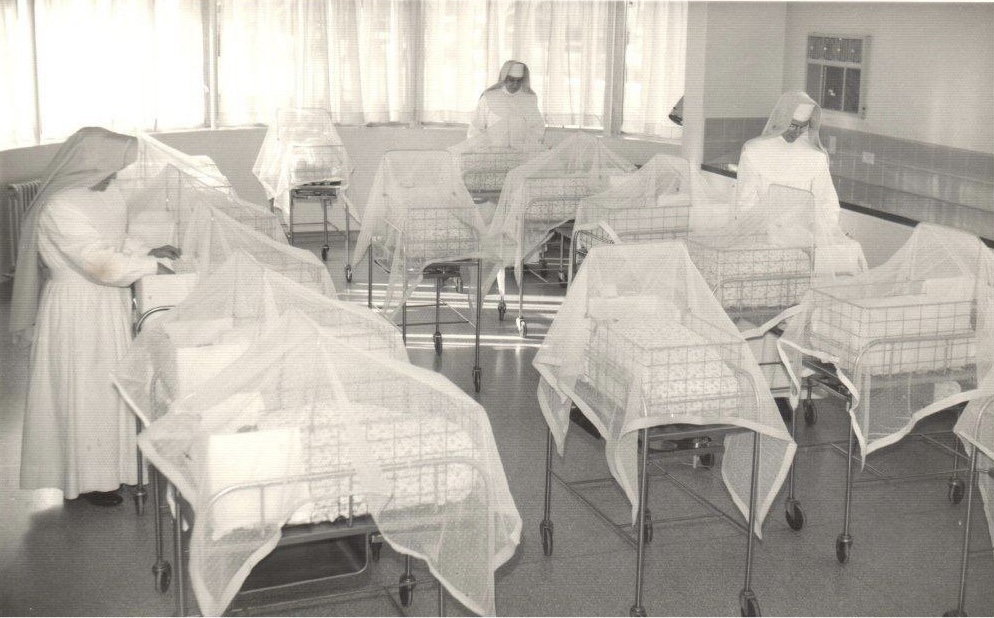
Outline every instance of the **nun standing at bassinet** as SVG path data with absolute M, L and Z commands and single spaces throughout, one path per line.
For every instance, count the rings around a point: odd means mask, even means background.
M 833 224 L 838 224 L 840 209 L 839 199 L 830 174 L 828 155 L 820 140 L 821 108 L 805 92 L 793 91 L 780 96 L 760 136 L 746 142 L 741 151 L 737 174 L 737 211 L 740 215 L 766 199 L 770 185 L 775 184 L 810 191 L 814 197 L 819 216 Z
M 136 139 L 99 128 L 83 128 L 65 142 L 45 171 L 44 181 L 22 227 L 13 296 L 10 329 L 15 339 L 31 343 L 27 400 L 24 422 L 20 476 L 21 489 L 60 488 L 66 500 L 81 496 L 100 507 L 121 504 L 120 485 L 137 483 L 135 422 L 111 383 L 110 373 L 131 342 L 130 285 L 143 276 L 171 272 L 171 262 L 180 252 L 171 246 L 149 249 L 126 238 L 127 210 L 124 198 L 113 181 L 117 173 L 135 159 Z

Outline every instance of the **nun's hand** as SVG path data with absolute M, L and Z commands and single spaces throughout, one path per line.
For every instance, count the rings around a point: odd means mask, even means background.
M 181 255 L 181 250 L 170 245 L 165 245 L 152 249 L 149 253 L 149 255 L 157 258 L 178 259 Z

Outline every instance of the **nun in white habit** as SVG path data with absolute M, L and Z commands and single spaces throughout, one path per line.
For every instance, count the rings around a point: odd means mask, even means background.
M 83 128 L 68 139 L 46 170 L 45 179 L 23 225 L 15 280 L 10 328 L 15 339 L 31 341 L 27 404 L 25 413 L 20 474 L 21 489 L 60 488 L 66 500 L 82 496 L 99 507 L 120 504 L 119 485 L 137 483 L 135 422 L 112 385 L 110 374 L 131 340 L 130 284 L 146 275 L 171 272 L 171 262 L 180 252 L 171 247 L 145 248 L 127 238 L 127 205 L 112 179 L 136 157 L 136 139 L 99 128 Z
M 522 62 L 509 60 L 501 67 L 498 82 L 486 89 L 480 97 L 473 119 L 468 128 L 466 141 L 460 150 L 506 149 L 530 152 L 544 150 L 543 141 L 545 129 L 545 121 L 538 107 L 537 96 L 531 88 L 528 67 Z
M 770 185 L 775 184 L 810 191 L 814 196 L 819 219 L 837 225 L 840 211 L 839 200 L 830 175 L 828 154 L 821 143 L 819 135 L 821 116 L 820 107 L 804 92 L 796 91 L 782 94 L 775 106 L 761 135 L 749 141 L 743 146 L 738 164 L 737 199 L 737 211 L 739 215 L 766 199 Z

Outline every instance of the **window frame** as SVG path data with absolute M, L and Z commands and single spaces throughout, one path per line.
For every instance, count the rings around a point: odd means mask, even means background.
M 804 86 L 807 94 L 815 100 L 824 112 L 835 114 L 843 114 L 847 116 L 862 119 L 866 118 L 869 57 L 872 39 L 872 35 L 864 34 L 811 32 L 805 37 L 804 56 L 805 78 Z M 860 41 L 861 45 L 860 58 L 858 62 L 843 60 L 832 60 L 825 58 L 810 58 L 809 50 L 812 38 Z M 840 96 L 842 103 L 841 109 L 826 106 L 822 94 L 824 87 L 824 76 L 827 67 L 843 68 L 843 92 Z M 859 92 L 856 111 L 845 111 L 845 90 L 846 74 L 849 69 L 859 69 Z M 809 74 L 812 66 L 818 66 L 821 72 L 818 91 L 812 93 L 809 82 Z

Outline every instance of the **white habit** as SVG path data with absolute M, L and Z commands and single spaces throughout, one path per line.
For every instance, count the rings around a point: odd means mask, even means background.
M 113 491 L 121 484 L 136 484 L 136 422 L 111 384 L 110 373 L 131 342 L 130 292 L 127 286 L 143 276 L 156 273 L 159 260 L 147 255 L 147 248 L 126 249 L 126 203 L 112 183 L 103 193 L 83 188 L 67 189 L 51 197 L 38 219 L 38 252 L 51 274 L 42 291 L 36 322 L 36 338 L 31 353 L 28 397 L 24 425 L 21 465 L 21 488 L 62 488 L 66 500 L 91 491 Z
M 480 135 L 489 138 L 489 146 L 527 151 L 541 150 L 545 127 L 545 121 L 538 107 L 537 95 L 519 90 L 513 95 L 502 88 L 485 91 L 480 97 L 474 119 L 468 128 L 467 139 L 475 141 Z

